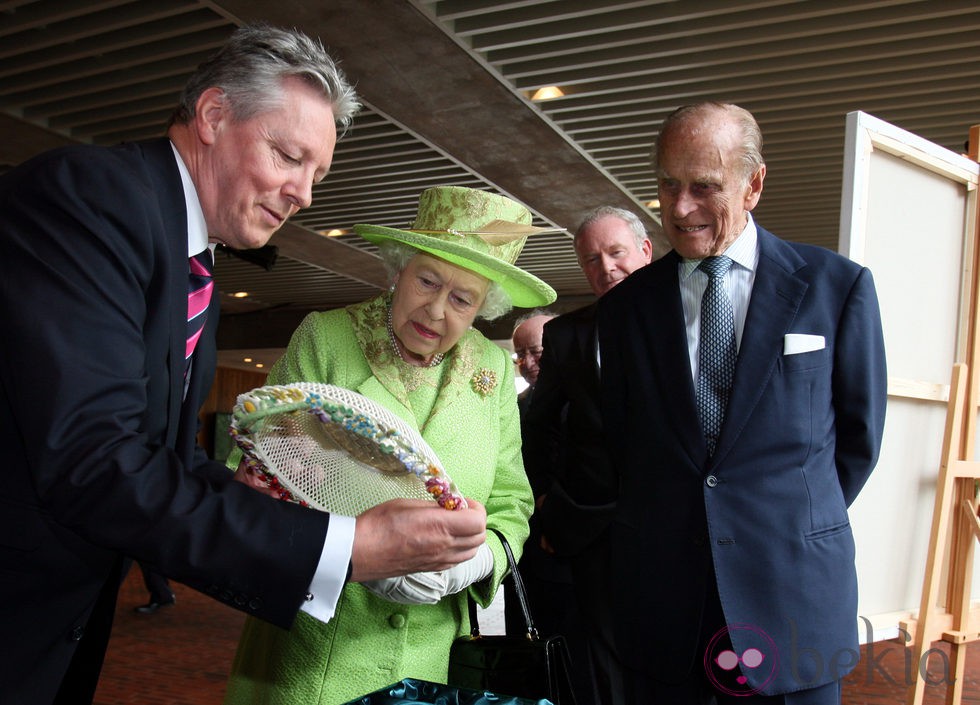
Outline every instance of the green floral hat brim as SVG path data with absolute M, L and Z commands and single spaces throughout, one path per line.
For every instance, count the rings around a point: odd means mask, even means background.
M 376 245 L 389 241 L 399 242 L 481 275 L 497 283 L 506 291 L 515 307 L 530 308 L 546 306 L 554 302 L 557 297 L 555 290 L 542 280 L 518 267 L 489 254 L 474 249 L 463 242 L 454 242 L 413 231 L 358 223 L 353 230 L 366 240 Z

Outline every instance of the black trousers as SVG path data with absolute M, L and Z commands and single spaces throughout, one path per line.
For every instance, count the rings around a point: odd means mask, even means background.
M 150 596 L 150 602 L 163 603 L 174 601 L 174 594 L 166 577 L 143 565 L 144 564 L 138 564 L 142 573 L 144 584 Z

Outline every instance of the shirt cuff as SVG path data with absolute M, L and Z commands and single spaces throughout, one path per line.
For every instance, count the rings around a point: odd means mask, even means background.
M 346 582 L 351 558 L 356 518 L 331 514 L 328 528 L 320 560 L 309 588 L 307 601 L 302 604 L 300 609 L 321 622 L 327 622 L 333 617 L 341 591 Z

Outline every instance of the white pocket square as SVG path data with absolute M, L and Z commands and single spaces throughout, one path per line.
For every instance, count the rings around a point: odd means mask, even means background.
M 786 355 L 798 354 L 818 350 L 825 348 L 825 339 L 823 335 L 805 334 L 786 334 L 784 338 L 784 347 L 783 354 Z

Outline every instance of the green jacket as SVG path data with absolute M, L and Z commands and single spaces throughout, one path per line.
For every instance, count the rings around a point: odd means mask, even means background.
M 395 366 L 386 330 L 387 296 L 339 310 L 309 315 L 296 330 L 283 358 L 270 370 L 269 385 L 301 381 L 328 383 L 352 389 L 384 405 L 420 430 L 462 493 L 486 505 L 489 526 L 501 530 L 518 556 L 528 533 L 527 521 L 532 509 L 532 496 L 522 463 L 519 421 L 512 364 L 507 353 L 472 329 L 464 335 L 441 365 L 450 365 L 428 418 L 416 418 L 407 390 Z M 289 632 L 252 618 L 247 620 L 234 662 L 225 703 L 339 704 L 409 676 L 442 683 L 446 681 L 449 648 L 454 638 L 468 632 L 465 592 L 445 598 L 435 605 L 404 605 L 383 601 L 356 583 L 349 583 L 342 592 L 334 618 L 323 624 L 301 612 Z M 506 571 L 506 559 L 498 539 L 488 532 L 488 540 L 494 555 L 494 575 L 468 589 L 479 604 L 488 605 Z

